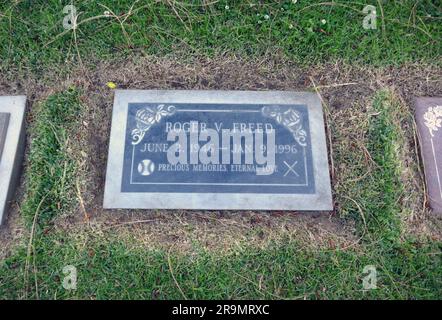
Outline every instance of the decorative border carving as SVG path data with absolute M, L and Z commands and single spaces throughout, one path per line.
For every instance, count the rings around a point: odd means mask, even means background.
M 307 146 L 307 134 L 306 130 L 302 127 L 302 117 L 300 113 L 293 108 L 290 107 L 284 110 L 279 106 L 276 105 L 272 106 L 266 106 L 262 108 L 262 115 L 275 119 L 277 123 L 281 124 L 285 127 L 292 133 L 294 138 L 300 146 L 305 147 Z
M 423 117 L 425 121 L 425 124 L 429 130 L 431 137 L 434 137 L 434 132 L 438 131 L 440 127 L 441 129 L 442 123 L 442 106 L 436 106 L 432 107 L 429 107 L 427 111 L 424 115 Z
M 133 130 L 131 134 L 132 136 L 132 144 L 136 145 L 140 143 L 144 137 L 147 131 L 149 131 L 152 126 L 160 122 L 163 117 L 173 115 L 176 111 L 176 107 L 172 105 L 159 104 L 155 107 L 149 106 L 143 108 L 137 111 L 135 116 L 136 124 L 136 129 Z

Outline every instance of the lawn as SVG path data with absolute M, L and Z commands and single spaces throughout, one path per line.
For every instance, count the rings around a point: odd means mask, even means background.
M 442 220 L 428 211 L 413 114 L 413 96 L 418 95 L 442 95 L 442 9 L 440 1 L 369 1 L 365 3 L 342 1 L 323 2 L 317 1 L 73 1 L 78 16 L 76 29 L 63 29 L 66 14 L 62 10 L 70 1 L 17 1 L 0 2 L 0 95 L 27 94 L 29 100 L 27 149 L 22 181 L 7 222 L 0 232 L 0 297 L 4 299 L 412 299 L 440 299 L 442 295 Z M 113 93 L 107 84 L 110 80 L 119 88 L 298 90 L 316 91 L 324 105 L 335 210 L 331 213 L 269 212 L 206 212 L 150 210 L 105 211 L 101 207 Z M 376 29 L 364 29 L 364 9 L 368 3 L 376 7 Z M 77 280 L 75 289 L 64 286 L 74 266 Z M 363 287 L 374 269 L 376 277 L 376 287 Z

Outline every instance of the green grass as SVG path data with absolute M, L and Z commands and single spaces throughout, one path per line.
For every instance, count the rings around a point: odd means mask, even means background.
M 257 298 L 280 299 L 284 298 L 333 299 L 341 298 L 436 299 L 442 297 L 441 243 L 416 241 L 408 238 L 400 242 L 400 206 L 397 200 L 402 191 L 399 182 L 397 145 L 400 140 L 397 125 L 393 115 L 394 99 L 388 92 L 380 92 L 374 97 L 373 108 L 377 112 L 368 126 L 367 134 L 371 142 L 369 149 L 379 168 L 368 179 L 360 181 L 360 188 L 364 191 L 358 201 L 363 201 L 367 229 L 362 245 L 356 249 L 307 249 L 294 240 L 271 244 L 262 249 L 244 246 L 227 255 L 196 248 L 193 255 L 185 255 L 175 251 L 147 250 L 130 246 L 116 237 L 104 237 L 97 233 L 69 233 L 51 228 L 52 221 L 65 210 L 74 210 L 75 191 L 73 193 L 75 162 L 70 158 L 66 148 L 69 130 L 79 126 L 77 114 L 81 111 L 78 90 L 73 89 L 52 95 L 43 103 L 33 126 L 33 131 L 26 197 L 22 210 L 28 220 L 32 220 L 32 213 L 39 212 L 38 225 L 30 252 L 24 246 L 0 264 L 0 298 L 77 299 L 162 299 L 181 298 L 198 299 Z M 362 286 L 363 270 L 366 265 L 375 265 L 378 275 L 377 289 L 364 291 Z M 66 290 L 61 286 L 65 276 L 62 271 L 66 265 L 76 266 L 78 274 L 77 290 Z M 384 181 L 375 183 L 381 177 Z
M 394 98 L 388 91 L 381 91 L 374 98 L 369 125 L 366 135 L 367 150 L 372 162 L 371 173 L 355 184 L 351 197 L 362 207 L 363 215 L 355 207 L 350 216 L 357 221 L 360 234 L 367 232 L 366 237 L 373 241 L 392 242 L 398 240 L 401 234 L 401 205 L 400 201 L 404 191 L 400 176 L 401 162 L 398 149 L 403 142 L 398 111 L 399 107 Z
M 97 238 L 78 243 L 73 235 L 54 234 L 36 239 L 36 290 L 32 265 L 27 298 L 56 299 L 183 299 L 262 299 L 304 298 L 313 299 L 362 299 L 366 298 L 411 299 L 439 299 L 442 295 L 442 273 L 440 252 L 441 244 L 424 244 L 408 242 L 387 252 L 378 250 L 375 245 L 365 247 L 365 252 L 345 251 L 308 251 L 295 242 L 271 245 L 265 249 L 254 249 L 248 248 L 231 255 L 219 255 L 215 252 L 199 251 L 192 257 L 174 253 L 169 257 L 167 252 L 132 249 L 120 241 Z M 0 297 L 5 298 L 23 297 L 25 249 L 3 262 L 0 277 Z M 363 269 L 367 264 L 376 266 L 378 274 L 377 290 L 362 291 Z M 77 291 L 65 290 L 62 286 L 64 275 L 62 271 L 66 265 L 76 266 L 78 274 Z
M 405 127 L 412 127 L 413 121 L 408 111 L 391 92 L 385 90 L 378 92 L 373 98 L 372 106 L 364 111 L 359 110 L 355 113 L 349 109 L 348 114 L 340 113 L 335 120 L 341 124 L 353 119 L 351 123 L 345 125 L 345 132 L 342 126 L 334 130 L 334 134 L 337 138 L 337 147 L 334 154 L 335 162 L 345 168 L 339 172 L 336 195 L 341 206 L 339 210 L 341 216 L 355 221 L 359 235 L 368 241 L 375 241 L 382 245 L 388 246 L 400 240 L 403 234 L 403 221 L 412 209 L 408 209 L 409 203 L 404 203 L 403 199 L 408 191 L 406 187 L 410 182 L 401 176 L 404 171 L 411 171 L 415 168 L 405 168 L 403 150 L 407 140 L 406 136 L 410 132 Z
M 364 211 L 368 213 L 367 222 L 367 226 L 369 233 L 381 240 L 393 241 L 398 239 L 401 234 L 401 228 L 400 224 L 401 218 L 401 210 L 400 199 L 403 193 L 403 189 L 402 182 L 400 178 L 400 171 L 399 146 L 403 143 L 401 131 L 401 127 L 397 124 L 397 119 L 399 106 L 387 90 L 378 94 L 375 98 L 373 105 L 373 110 L 376 114 L 372 116 L 368 135 L 368 150 L 376 166 L 374 171 L 363 184 L 371 188 L 365 188 L 360 197 L 367 200 L 364 203 Z M 373 200 L 378 198 L 378 202 Z
M 37 226 L 47 224 L 58 214 L 64 213 L 66 209 L 70 209 L 74 199 L 68 195 L 75 194 L 76 161 L 72 158 L 68 143 L 76 139 L 69 134 L 72 129 L 71 124 L 75 123 L 76 118 L 81 110 L 81 104 L 79 100 L 79 92 L 74 89 L 70 89 L 65 92 L 50 96 L 46 101 L 38 106 L 37 116 L 34 120 L 37 124 L 32 130 L 30 139 L 31 141 L 26 183 L 27 191 L 26 198 L 21 210 L 28 224 L 32 224 L 36 215 Z
M 411 61 L 425 60 L 438 63 L 442 49 L 442 9 L 439 1 L 368 1 L 361 3 L 335 0 L 333 5 L 324 5 L 322 1 L 299 1 L 295 4 L 290 1 L 220 1 L 208 6 L 202 6 L 200 1 L 175 1 L 167 2 L 123 0 L 118 2 L 109 0 L 98 1 L 88 0 L 73 2 L 77 9 L 79 26 L 75 33 L 63 29 L 64 6 L 72 1 L 46 0 L 23 0 L 15 2 L 6 1 L 0 2 L 0 49 L 1 65 L 3 69 L 17 68 L 41 72 L 43 67 L 50 67 L 54 64 L 61 66 L 66 62 L 87 63 L 92 58 L 110 59 L 136 52 L 159 55 L 173 54 L 177 51 L 189 54 L 210 55 L 226 52 L 249 56 L 260 56 L 279 52 L 299 63 L 306 64 L 337 59 L 375 64 L 395 64 Z M 377 6 L 377 30 L 365 30 L 362 25 L 365 14 L 361 11 L 367 3 Z M 104 11 L 111 11 L 120 18 L 103 16 Z M 84 57 L 80 62 L 78 56 Z

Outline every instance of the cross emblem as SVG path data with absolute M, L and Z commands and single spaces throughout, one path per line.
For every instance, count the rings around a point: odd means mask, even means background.
M 284 177 L 288 175 L 289 173 L 293 173 L 294 174 L 298 177 L 299 177 L 299 175 L 294 169 L 294 168 L 296 165 L 298 161 L 296 161 L 291 165 L 289 165 L 285 160 L 284 163 L 287 167 L 288 168 L 284 175 Z

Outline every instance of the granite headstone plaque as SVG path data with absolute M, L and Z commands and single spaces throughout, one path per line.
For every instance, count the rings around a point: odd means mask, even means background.
M 421 97 L 416 99 L 415 110 L 415 115 L 419 136 L 424 167 L 427 188 L 428 190 L 429 202 L 433 212 L 438 214 L 442 214 L 442 98 Z
M 9 201 L 12 199 L 18 179 L 24 147 L 24 128 L 23 124 L 26 104 L 26 96 L 4 96 L 0 98 L 0 224 L 4 220 L 8 206 Z
M 104 208 L 220 209 L 306 210 L 333 210 L 327 152 L 322 109 L 319 98 L 313 93 L 233 91 L 146 91 L 129 90 L 116 91 L 114 105 L 104 199 Z

